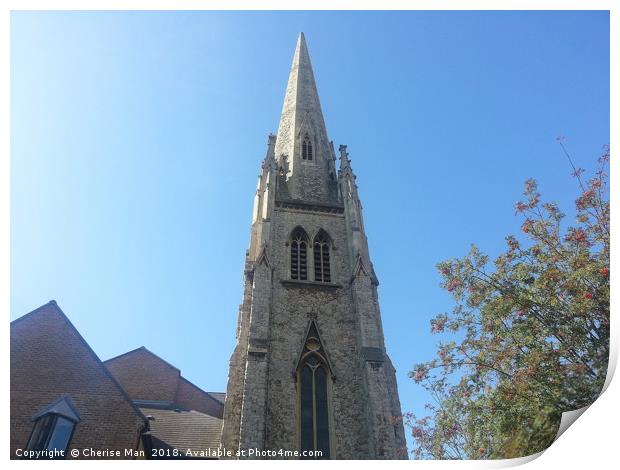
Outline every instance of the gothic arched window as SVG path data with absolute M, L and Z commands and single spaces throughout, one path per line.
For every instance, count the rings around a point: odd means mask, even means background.
M 331 378 L 328 364 L 314 322 L 312 322 L 303 350 L 298 369 L 299 402 L 300 418 L 300 442 L 302 451 L 321 451 L 322 455 L 302 458 L 330 458 L 330 452 L 328 390 L 328 382 Z
M 290 267 L 291 279 L 300 280 L 308 280 L 307 271 L 307 260 L 308 238 L 304 230 L 299 227 L 292 232 L 290 247 L 291 251 L 290 256 Z
M 313 149 L 311 141 L 308 135 L 309 134 L 305 134 L 302 144 L 302 159 L 307 160 L 312 160 L 313 158 Z
M 314 261 L 314 273 L 315 281 L 322 282 L 331 282 L 330 265 L 330 244 L 328 235 L 321 229 L 316 236 L 313 243 Z

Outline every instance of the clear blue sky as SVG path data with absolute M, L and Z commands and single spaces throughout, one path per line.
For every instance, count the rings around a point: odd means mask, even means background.
M 568 209 L 578 193 L 555 137 L 563 134 L 577 164 L 590 169 L 609 138 L 609 15 L 604 12 L 47 12 L 18 12 L 11 15 L 11 147 L 11 318 L 17 318 L 54 298 L 103 360 L 143 345 L 181 369 L 186 378 L 207 390 L 224 391 L 241 295 L 244 254 L 248 244 L 253 194 L 269 131 L 275 133 L 298 31 L 306 34 L 330 139 L 348 145 L 363 204 L 372 258 L 381 283 L 379 293 L 388 350 L 397 369 L 403 411 L 422 412 L 426 396 L 406 375 L 414 363 L 432 358 L 439 337 L 429 334 L 429 318 L 452 307 L 451 297 L 440 289 L 435 264 L 446 258 L 464 255 L 472 242 L 492 256 L 504 248 L 504 236 L 518 231 L 520 221 L 512 211 L 526 177 L 538 178 L 543 196 Z

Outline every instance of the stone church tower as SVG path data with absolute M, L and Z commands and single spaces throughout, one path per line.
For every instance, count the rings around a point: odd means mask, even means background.
M 287 87 L 277 136 L 270 135 L 258 182 L 254 204 L 250 244 L 245 261 L 243 301 L 240 306 L 237 329 L 237 345 L 231 356 L 221 444 L 226 450 L 293 451 L 321 451 L 324 458 L 347 459 L 383 459 L 406 458 L 407 454 L 394 368 L 386 352 L 377 293 L 378 282 L 370 259 L 358 193 L 346 146 L 340 145 L 340 168 L 337 172 L 333 143 L 328 139 L 307 47 L 302 33 L 298 39 Z M 274 456 L 295 458 L 288 454 Z

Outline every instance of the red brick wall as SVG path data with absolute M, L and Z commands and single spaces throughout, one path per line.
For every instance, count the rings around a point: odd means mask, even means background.
M 104 362 L 106 366 L 132 399 L 171 401 L 180 407 L 199 411 L 222 419 L 223 411 L 223 405 L 211 397 L 204 391 L 182 377 L 179 370 L 145 348 L 140 348 Z
M 143 347 L 105 362 L 108 369 L 132 399 L 157 400 L 170 402 L 174 401 L 180 375 L 180 371 L 167 363 Z
M 202 412 L 221 419 L 223 416 L 223 405 L 209 396 L 202 390 L 185 379 L 181 377 L 177 391 L 175 402 L 181 407 Z
M 70 396 L 81 417 L 81 421 L 77 424 L 69 449 L 93 448 L 98 449 L 136 449 L 139 444 L 139 434 L 144 424 L 143 418 L 127 399 L 92 350 L 87 346 L 56 305 L 50 303 L 11 324 L 10 379 L 11 434 L 10 438 L 11 458 L 15 458 L 16 449 L 25 447 L 33 427 L 32 416 L 65 394 Z

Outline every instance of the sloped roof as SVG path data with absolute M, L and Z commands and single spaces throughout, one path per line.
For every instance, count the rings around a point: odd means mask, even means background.
M 220 435 L 223 421 L 218 418 L 192 410 L 181 410 L 140 407 L 140 411 L 150 419 L 150 429 L 154 448 L 173 448 L 184 452 L 190 449 L 196 452 L 208 449 L 217 450 L 220 444 Z
M 64 417 L 76 423 L 81 421 L 80 414 L 70 396 L 65 394 L 54 402 L 47 406 L 32 417 L 32 421 L 35 421 L 41 417 L 48 414 L 56 414 Z
M 107 363 L 113 362 L 121 358 L 129 355 L 133 355 L 140 352 L 146 352 L 152 356 L 158 361 L 165 364 L 170 367 L 170 368 L 180 372 L 180 370 L 176 367 L 170 363 L 148 349 L 144 346 L 142 346 L 132 350 L 113 357 L 102 362 Z
M 143 346 L 106 360 L 104 363 L 123 386 L 135 402 L 140 402 L 137 406 L 161 408 L 161 403 L 170 403 L 177 407 L 199 411 L 221 419 L 223 415 L 223 408 L 225 393 L 217 392 L 213 393 L 207 392 L 184 377 L 179 369 L 145 347 Z M 170 377 L 166 372 L 166 378 L 162 377 L 162 373 L 148 361 L 154 361 L 163 365 L 170 370 Z M 156 402 L 156 406 L 148 402 Z
M 96 365 L 111 382 L 138 417 L 146 423 L 146 419 L 137 406 L 133 402 L 124 389 L 86 341 L 79 331 L 73 324 L 54 299 L 49 302 L 18 318 L 10 322 L 11 328 L 30 322 L 35 322 L 38 317 L 45 315 L 54 315 L 68 326 L 90 356 Z M 13 329 L 11 329 L 11 335 L 13 335 Z
M 206 392 L 210 395 L 217 400 L 223 404 L 224 404 L 226 395 L 226 393 L 222 392 Z

